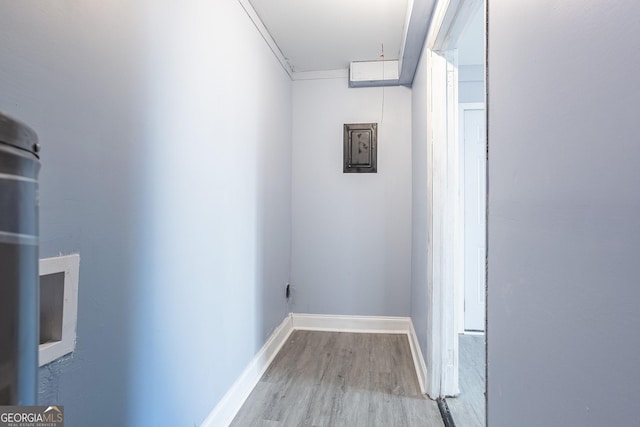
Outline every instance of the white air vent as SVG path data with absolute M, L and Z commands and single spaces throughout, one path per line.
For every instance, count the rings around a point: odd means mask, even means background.
M 399 84 L 399 63 L 396 59 L 392 61 L 373 61 L 351 62 L 350 66 L 349 83 L 349 87 L 365 87 L 388 86 L 394 86 Z
M 79 268 L 79 254 L 42 259 L 40 259 L 40 329 L 39 366 L 42 366 L 74 351 L 76 340 L 77 306 Z

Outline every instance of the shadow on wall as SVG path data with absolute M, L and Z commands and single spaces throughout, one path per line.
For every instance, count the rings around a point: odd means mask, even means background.
M 39 404 L 64 404 L 69 425 L 88 425 L 100 413 L 102 422 L 125 426 L 131 400 L 129 387 L 131 327 L 134 310 L 134 288 L 137 276 L 136 259 L 139 165 L 143 158 L 135 124 L 130 120 L 141 110 L 140 85 L 135 64 L 138 51 L 132 33 L 136 27 L 136 13 L 123 13 L 123 5 L 116 4 L 71 8 L 71 2 L 33 3 L 28 1 L 0 4 L 0 62 L 4 65 L 0 71 L 0 108 L 27 122 L 38 132 L 42 147 L 42 169 L 40 177 L 40 257 L 48 257 L 78 252 L 82 258 L 79 283 L 78 338 L 75 353 L 39 369 Z M 119 408 L 105 414 L 104 407 Z M 116 21 L 118 32 L 111 28 Z
M 98 4 L 64 0 L 55 2 L 7 2 L 0 4 L 0 94 L 0 108 L 36 128 L 42 141 L 41 206 L 41 257 L 77 252 L 83 257 L 80 270 L 77 350 L 69 357 L 44 367 L 40 373 L 40 404 L 63 404 L 69 425 L 200 425 L 287 312 L 282 289 L 289 272 L 291 82 L 238 2 L 196 2 L 149 5 L 121 0 Z
M 290 175 L 290 80 L 237 2 L 204 4 L 187 8 L 178 5 L 154 8 L 149 17 L 148 73 L 145 126 L 144 212 L 150 213 L 140 230 L 143 257 L 139 277 L 133 349 L 133 400 L 138 402 L 131 415 L 132 425 L 169 425 L 200 424 L 227 391 L 287 312 L 282 290 L 289 274 Z M 220 67 L 221 56 L 232 62 L 233 66 Z M 242 41 L 232 45 L 216 41 L 229 39 Z M 172 31 L 166 33 L 166 23 L 171 21 Z

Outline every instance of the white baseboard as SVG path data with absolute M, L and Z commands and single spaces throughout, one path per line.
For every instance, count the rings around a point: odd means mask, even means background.
M 426 393 L 425 388 L 427 373 L 426 367 L 411 319 L 406 317 L 324 315 L 290 313 L 277 328 L 262 348 L 251 361 L 241 375 L 201 425 L 201 427 L 225 427 L 229 425 L 280 349 L 294 330 L 311 330 L 341 332 L 406 334 L 408 338 L 412 356 L 422 395 Z
M 408 338 L 410 346 L 412 357 L 416 371 L 421 392 L 424 396 L 427 394 L 426 388 L 427 380 L 427 369 L 426 365 L 419 343 L 414 327 L 412 322 L 410 320 L 410 330 L 408 334 Z
M 408 334 L 410 331 L 411 322 L 410 318 L 404 317 L 361 316 L 304 314 L 292 313 L 293 327 L 296 330 L 314 330 L 323 331 L 373 333 L 389 333 Z
M 293 331 L 292 317 L 289 314 L 276 329 L 261 349 L 251 361 L 247 367 L 225 395 L 201 425 L 201 427 L 220 427 L 229 425 L 277 354 L 288 338 Z

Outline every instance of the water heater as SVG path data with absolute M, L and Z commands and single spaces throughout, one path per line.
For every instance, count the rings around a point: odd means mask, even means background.
M 0 113 L 0 405 L 35 405 L 37 400 L 39 327 L 39 281 L 38 200 L 39 147 L 36 133 L 27 126 Z

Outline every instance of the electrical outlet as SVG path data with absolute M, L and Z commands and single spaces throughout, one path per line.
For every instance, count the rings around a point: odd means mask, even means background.
M 288 283 L 286 283 L 285 291 L 285 295 L 286 299 L 289 299 L 291 295 L 290 292 L 290 284 Z

